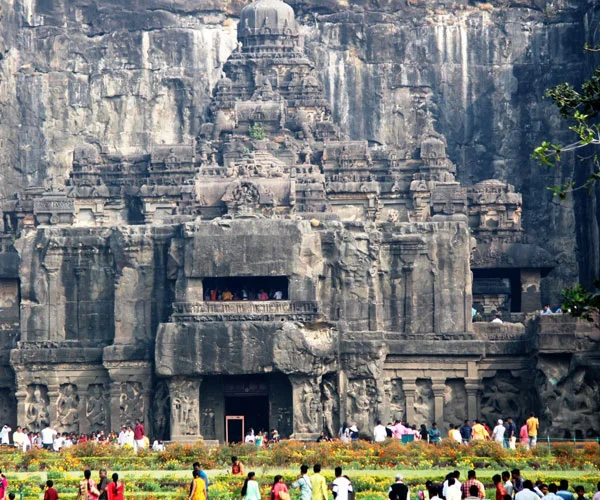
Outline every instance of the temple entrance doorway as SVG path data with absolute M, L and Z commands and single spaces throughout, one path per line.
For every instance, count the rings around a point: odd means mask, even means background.
M 268 432 L 269 428 L 269 405 L 268 396 L 246 395 L 238 395 L 234 396 L 225 396 L 225 411 L 226 419 L 235 416 L 239 416 L 243 417 L 243 427 L 245 434 L 252 429 L 255 435 L 260 431 Z M 229 431 L 228 442 L 243 442 L 245 436 L 238 433 L 242 431 L 238 427 L 229 425 L 228 429 Z
M 201 432 L 205 440 L 217 440 L 221 442 L 243 442 L 245 433 L 252 427 L 256 434 L 261 430 L 268 432 L 276 428 L 282 437 L 288 437 L 293 431 L 292 388 L 287 376 L 280 373 L 236 376 L 226 375 L 205 376 L 202 381 L 200 393 Z M 243 431 L 241 424 L 243 419 Z

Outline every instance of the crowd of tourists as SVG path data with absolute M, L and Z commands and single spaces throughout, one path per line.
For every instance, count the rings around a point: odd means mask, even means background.
M 224 288 L 223 290 L 215 288 L 206 290 L 204 297 L 204 301 L 259 301 L 282 300 L 285 298 L 283 291 L 274 289 L 269 290 L 248 288 L 243 287 L 239 289 Z
M 491 440 L 499 443 L 504 447 L 515 449 L 518 441 L 522 447 L 528 448 L 536 447 L 539 430 L 539 419 L 532 412 L 528 419 L 518 428 L 512 417 L 507 417 L 506 422 L 499 418 L 493 430 L 485 421 L 475 419 L 472 425 L 470 420 L 465 420 L 462 425 L 450 425 L 447 437 L 455 442 L 466 445 L 473 442 Z M 373 430 L 373 442 L 382 442 L 389 438 L 401 440 L 405 442 L 421 440 L 434 444 L 440 443 L 442 439 L 442 434 L 435 421 L 428 430 L 426 424 L 421 424 L 419 429 L 416 425 L 410 425 L 404 421 L 397 420 L 384 426 L 379 420 Z M 339 438 L 343 441 L 359 440 L 360 433 L 356 425 L 349 426 L 345 422 L 339 430 Z M 317 441 L 327 439 L 322 432 Z
M 8 424 L 4 425 L 0 431 L 0 444 L 4 446 L 12 446 L 23 451 L 34 449 L 44 449 L 57 452 L 77 444 L 88 442 L 93 442 L 101 444 L 111 444 L 122 447 L 129 446 L 136 451 L 150 448 L 150 441 L 143 424 L 140 420 L 136 420 L 135 425 L 123 425 L 119 433 L 112 431 L 107 433 L 103 430 L 87 434 L 83 433 L 58 432 L 48 424 L 40 432 L 32 432 L 25 427 L 17 426 L 14 432 Z M 163 440 L 155 440 L 152 445 L 153 451 L 164 451 L 164 445 Z

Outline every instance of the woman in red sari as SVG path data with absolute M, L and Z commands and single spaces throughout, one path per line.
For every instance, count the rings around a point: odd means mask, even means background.
M 108 484 L 106 488 L 108 500 L 124 500 L 124 486 L 123 482 L 119 481 L 119 477 L 117 473 L 112 473 L 112 482 Z

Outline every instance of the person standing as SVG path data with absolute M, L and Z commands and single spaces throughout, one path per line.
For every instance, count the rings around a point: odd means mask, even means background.
M 569 490 L 569 484 L 568 480 L 564 479 L 562 479 L 559 484 L 559 488 L 557 492 L 557 495 L 563 500 L 575 500 L 575 496 Z
M 91 470 L 87 469 L 84 472 L 84 479 L 79 483 L 77 500 L 98 500 L 99 492 L 93 479 L 91 479 Z
M 386 427 L 382 424 L 381 420 L 377 420 L 377 424 L 374 428 L 373 434 L 374 438 L 374 442 L 379 443 L 384 442 L 387 437 L 387 432 Z
M 259 485 L 255 478 L 255 472 L 249 472 L 242 488 L 241 495 L 244 500 L 261 500 Z
M 188 500 L 206 500 L 206 486 L 204 482 L 201 478 L 198 470 L 193 470 L 192 473 L 193 477 L 191 485 L 191 490 L 189 495 Z
M 395 478 L 395 483 L 391 485 L 388 491 L 388 496 L 389 500 L 409 500 L 409 490 L 407 486 L 403 482 L 403 475 L 397 474 Z
M 470 424 L 469 420 L 465 420 L 464 424 L 462 425 L 460 429 L 460 433 L 462 438 L 463 444 L 467 445 L 470 441 L 472 436 L 472 428 Z
M 108 496 L 106 491 L 109 481 L 107 476 L 107 472 L 104 468 L 99 471 L 99 481 L 97 486 L 99 493 L 98 500 L 108 500 Z
M 470 487 L 473 485 L 477 486 L 478 490 L 478 498 L 485 498 L 485 490 L 484 486 L 476 477 L 476 471 L 471 469 L 468 473 L 467 480 L 461 486 L 461 495 L 463 499 L 470 495 Z
M 513 491 L 515 494 L 523 490 L 524 486 L 524 482 L 522 477 L 520 475 L 520 470 L 515 468 L 511 472 L 513 488 Z
M 600 482 L 598 482 L 597 485 L 597 491 L 594 495 L 592 499 L 593 500 L 600 500 Z
M 145 429 L 143 425 L 139 419 L 136 419 L 136 424 L 134 430 L 134 449 L 136 452 L 142 449 L 144 449 L 145 445 L 145 439 L 144 441 L 145 433 Z
M 281 475 L 275 475 L 273 484 L 270 496 L 271 500 L 290 500 L 289 492 L 286 484 L 285 484 Z
M 8 485 L 8 481 L 4 473 L 0 469 L 0 499 L 3 500 L 7 495 Z
M 429 430 L 429 442 L 433 444 L 439 444 L 439 443 L 441 439 L 441 433 L 439 429 L 437 427 L 437 423 L 433 421 L 432 426 Z
M 485 428 L 479 421 L 480 420 L 475 420 L 475 423 L 472 428 L 472 441 L 483 441 L 489 438 L 489 432 Z
M 527 423 L 524 423 L 521 427 L 519 433 L 519 439 L 522 447 L 528 450 L 529 448 L 529 443 L 528 428 Z
M 508 416 L 507 422 L 506 437 L 507 435 L 508 445 L 509 449 L 513 449 L 513 451 L 516 447 L 516 436 L 517 430 L 512 418 Z
M 308 465 L 302 465 L 300 471 L 300 475 L 296 481 L 291 486 L 296 489 L 299 488 L 300 490 L 300 500 L 312 500 L 312 484 L 311 479 L 308 475 Z
M 199 473 L 199 477 L 205 482 L 205 486 L 206 490 L 205 493 L 207 500 L 208 498 L 208 494 L 209 482 L 207 474 L 201 469 L 201 464 L 197 461 L 193 463 L 193 470 L 197 470 Z
M 504 483 L 504 487 L 508 495 L 512 497 L 513 489 L 513 484 L 511 481 L 511 475 L 509 471 L 504 471 L 501 476 Z
M 10 432 L 12 431 L 11 427 L 7 424 L 5 424 L 0 432 L 0 443 L 3 445 L 9 445 L 10 443 Z
M 496 490 L 496 500 L 504 500 L 504 495 L 507 495 L 508 493 L 503 483 L 502 484 L 502 479 L 501 475 L 497 474 L 493 476 L 492 480 L 495 486 Z
M 351 483 L 349 479 L 342 475 L 342 468 L 338 466 L 335 469 L 335 479 L 333 482 L 332 490 L 333 494 L 335 500 L 349 500 L 349 493 L 354 491 Z
M 124 500 L 124 485 L 122 481 L 119 481 L 119 477 L 117 473 L 112 473 L 112 482 L 109 483 L 107 488 L 108 500 Z
M 328 491 L 327 484 L 325 478 L 321 474 L 321 465 L 316 463 L 313 467 L 313 471 L 314 473 L 311 478 L 312 494 L 312 500 L 328 500 Z
M 492 432 L 492 439 L 496 442 L 500 444 L 504 447 L 504 437 L 506 430 L 501 419 L 497 420 L 497 424 L 494 428 Z
M 523 483 L 523 489 L 515 495 L 515 500 L 539 500 L 538 496 L 533 490 L 533 483 L 529 480 L 525 480 Z
M 41 431 L 42 439 L 42 444 L 44 449 L 48 450 L 52 450 L 53 448 L 54 439 L 58 431 L 54 430 L 49 424 Z
M 528 433 L 529 444 L 530 448 L 536 447 L 539 428 L 539 420 L 535 416 L 533 412 L 532 412 L 526 422 Z
M 57 491 L 53 486 L 53 481 L 51 480 L 47 480 L 46 483 L 46 490 L 44 494 L 44 500 L 58 500 L 59 496 Z
M 461 487 L 457 482 L 454 476 L 448 478 L 446 490 L 445 500 L 461 500 L 462 496 Z

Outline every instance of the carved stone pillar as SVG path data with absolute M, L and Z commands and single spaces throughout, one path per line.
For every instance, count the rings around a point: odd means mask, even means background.
M 432 388 L 434 395 L 434 420 L 438 423 L 438 428 L 442 428 L 444 420 L 444 402 L 445 380 L 432 380 Z
M 200 387 L 202 378 L 173 377 L 167 381 L 171 407 L 171 440 L 183 442 L 203 439 L 200 430 Z
M 27 396 L 26 384 L 17 376 L 17 390 L 15 395 L 17 402 L 17 423 L 22 426 L 23 426 L 26 420 L 26 414 L 25 403 Z
M 79 420 L 79 433 L 89 433 L 89 425 L 86 414 L 86 406 L 88 399 L 88 391 L 86 385 L 80 384 L 77 391 L 79 398 L 78 414 Z
M 406 420 L 410 425 L 414 424 L 415 415 L 414 406 L 415 401 L 416 385 L 414 380 L 410 381 L 403 379 L 403 388 L 405 396 L 406 406 Z
M 412 333 L 413 329 L 414 306 L 413 287 L 413 277 L 414 263 L 408 263 L 403 266 L 405 290 L 404 313 L 405 322 L 404 325 L 404 333 Z
M 58 422 L 57 399 L 58 401 L 60 386 L 57 384 L 49 384 L 47 387 L 47 393 L 49 404 L 48 412 L 49 414 L 50 423 L 52 426 L 56 426 Z
M 467 415 L 469 419 L 474 419 L 479 417 L 478 398 L 480 387 L 478 381 L 466 381 L 465 387 L 467 394 Z
M 111 429 L 117 432 L 119 431 L 121 427 L 125 422 L 121 422 L 120 413 L 121 382 L 116 381 L 110 383 L 109 391 L 110 395 L 109 408 L 110 408 L 109 415 L 109 424 Z

